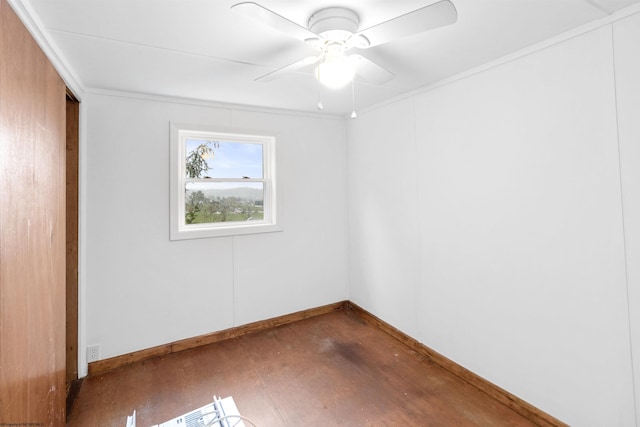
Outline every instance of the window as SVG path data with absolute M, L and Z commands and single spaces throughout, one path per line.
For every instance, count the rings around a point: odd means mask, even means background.
M 190 126 L 171 123 L 171 222 L 170 239 L 174 240 L 279 231 L 276 221 L 275 163 L 275 137 L 250 133 L 225 132 L 198 126 Z

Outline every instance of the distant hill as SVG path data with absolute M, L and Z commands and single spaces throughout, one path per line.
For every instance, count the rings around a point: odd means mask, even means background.
M 235 197 L 241 199 L 253 201 L 259 201 L 263 200 L 263 190 L 255 188 L 240 187 L 235 188 L 221 189 L 211 189 L 201 190 L 207 198 L 224 198 Z

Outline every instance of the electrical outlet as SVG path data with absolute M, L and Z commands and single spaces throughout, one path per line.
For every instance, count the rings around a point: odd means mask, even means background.
M 97 345 L 91 345 L 87 347 L 87 361 L 88 363 L 97 361 L 100 357 L 100 349 L 99 345 L 95 344 Z

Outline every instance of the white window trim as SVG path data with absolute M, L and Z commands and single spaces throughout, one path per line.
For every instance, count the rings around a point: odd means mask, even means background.
M 242 235 L 283 231 L 277 222 L 277 211 L 275 153 L 276 136 L 252 131 L 240 131 L 208 126 L 185 124 L 170 122 L 170 240 L 177 240 Z M 192 224 L 185 224 L 185 184 L 187 180 L 185 169 L 185 154 L 184 141 L 188 138 L 202 138 L 222 141 L 259 143 L 263 145 L 263 179 L 247 181 L 257 181 L 264 182 L 265 188 L 264 213 L 264 221 Z M 204 182 L 212 180 L 200 179 Z M 219 179 L 214 182 L 224 181 Z

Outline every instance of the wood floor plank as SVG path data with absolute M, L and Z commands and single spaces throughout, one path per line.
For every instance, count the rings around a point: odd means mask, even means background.
M 137 410 L 138 426 L 144 427 L 164 421 L 210 402 L 213 395 L 233 397 L 241 413 L 255 421 L 259 427 L 375 426 L 530 426 L 534 424 L 377 328 L 364 322 L 356 315 L 347 311 L 340 311 L 205 346 L 144 361 L 103 374 L 89 377 L 84 380 L 68 421 L 68 426 L 124 426 L 126 416 Z

